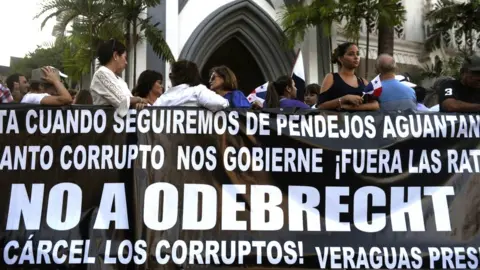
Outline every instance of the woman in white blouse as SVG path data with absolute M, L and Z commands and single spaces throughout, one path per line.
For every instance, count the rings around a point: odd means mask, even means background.
M 125 45 L 114 39 L 102 43 L 97 50 L 97 55 L 100 66 L 93 77 L 90 87 L 93 105 L 109 105 L 113 106 L 117 109 L 117 113 L 122 117 L 126 115 L 130 107 L 135 105 L 141 107 L 149 103 L 145 98 L 133 97 L 133 96 L 125 81 L 119 76 L 127 66 L 127 54 Z
M 171 72 L 169 76 L 173 87 L 169 89 L 156 100 L 153 106 L 160 106 L 165 107 L 169 106 L 190 107 L 203 107 L 213 111 L 221 110 L 229 107 L 229 101 L 206 87 L 205 85 L 201 84 L 201 77 L 197 65 L 191 61 L 181 60 L 172 64 L 171 68 Z

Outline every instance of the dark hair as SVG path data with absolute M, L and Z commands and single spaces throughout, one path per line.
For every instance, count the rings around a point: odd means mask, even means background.
M 424 87 L 420 86 L 416 86 L 414 89 L 416 94 L 417 102 L 422 103 L 423 103 L 426 96 L 426 89 Z
M 357 45 L 354 43 L 350 42 L 346 42 L 339 45 L 338 46 L 334 51 L 331 57 L 331 61 L 333 64 L 337 64 L 340 68 L 341 66 L 341 64 L 338 58 L 344 56 L 349 48 L 354 45 Z
M 182 84 L 187 84 L 190 86 L 196 86 L 201 84 L 201 76 L 197 65 L 193 62 L 185 60 L 180 60 L 173 63 L 171 67 L 170 80 L 172 81 L 172 85 L 175 86 Z
M 157 81 L 162 81 L 163 83 L 163 75 L 160 73 L 156 71 L 152 70 L 144 70 L 140 75 L 138 79 L 137 84 L 134 90 L 132 91 L 134 96 L 138 96 L 144 98 L 146 98 L 149 93 Z
M 36 91 L 40 90 L 41 85 L 43 88 L 43 84 L 38 82 L 32 82 L 30 85 L 30 89 Z
M 268 83 L 267 92 L 265 102 L 269 109 L 270 108 L 278 108 L 280 104 L 280 96 L 284 95 L 285 90 L 288 86 L 292 87 L 293 85 L 293 80 L 290 76 L 283 75 L 276 79 L 276 81 Z
M 213 73 L 215 73 L 222 77 L 224 81 L 223 86 L 223 90 L 227 90 L 229 91 L 237 89 L 238 87 L 237 79 L 234 73 L 231 69 L 226 66 L 219 66 L 211 69 L 209 75 L 210 73 L 210 77 Z
M 119 55 L 125 54 L 126 50 L 126 46 L 117 40 L 115 39 L 110 39 L 110 40 L 102 42 L 100 44 L 97 49 L 97 56 L 98 60 L 100 63 L 100 65 L 105 65 L 112 60 L 115 51 Z
M 68 90 L 69 94 L 73 97 L 72 98 L 76 96 L 78 92 L 76 90 L 70 89 Z
M 79 104 L 90 105 L 93 103 L 91 94 L 89 90 L 83 90 L 85 89 L 81 90 L 76 94 L 74 101 L 74 104 Z
M 18 73 L 15 73 L 7 77 L 6 82 L 7 87 L 12 91 L 14 90 L 14 84 L 15 82 L 19 83 L 20 77 L 25 75 L 23 75 Z
M 314 84 L 310 84 L 306 86 L 305 90 L 305 94 L 312 93 L 318 95 L 320 94 L 321 86 L 319 84 L 313 83 Z

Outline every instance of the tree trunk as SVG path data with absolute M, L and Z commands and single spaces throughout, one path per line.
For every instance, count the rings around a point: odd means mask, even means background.
M 378 55 L 385 53 L 390 55 L 393 56 L 394 48 L 394 27 L 390 27 L 384 24 L 380 23 L 378 26 Z
M 332 43 L 333 41 L 331 35 L 328 36 L 329 41 L 330 57 L 330 71 L 333 72 L 334 72 L 334 65 L 331 58 L 332 56 L 333 51 L 334 49 L 332 47 L 333 44 Z
M 131 34 L 131 28 L 130 30 L 131 25 L 130 22 L 126 22 L 127 26 L 126 27 L 126 31 L 127 31 L 126 35 L 128 39 L 127 42 L 128 45 L 126 46 L 129 48 L 126 50 L 130 52 L 131 46 L 132 35 Z M 128 67 L 126 68 L 125 69 L 125 81 L 130 88 L 130 74 L 129 67 Z
M 368 0 L 367 3 L 367 7 L 366 18 L 365 23 L 366 21 L 366 57 L 365 55 L 366 60 L 365 67 L 365 71 L 364 78 L 368 80 L 369 80 L 368 76 L 369 76 L 369 56 L 370 36 L 370 20 L 371 16 L 369 8 L 370 8 L 370 1 Z
M 365 55 L 366 60 L 365 67 L 365 71 L 364 78 L 368 80 L 369 80 L 368 75 L 369 77 L 369 54 L 370 36 L 370 32 L 367 26 L 366 41 L 366 57 Z

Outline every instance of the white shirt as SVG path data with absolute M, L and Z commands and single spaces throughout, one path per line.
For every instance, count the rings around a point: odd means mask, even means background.
M 30 93 L 25 94 L 20 103 L 32 104 L 36 104 L 40 105 L 43 98 L 47 96 L 51 96 L 47 93 L 32 93 L 28 92 Z
M 94 105 L 109 105 L 113 106 L 117 109 L 117 113 L 122 117 L 126 115 L 130 106 L 130 98 L 133 96 L 126 82 L 121 78 L 117 76 L 114 72 L 104 66 L 100 66 L 93 76 L 90 88 L 93 104 Z
M 168 106 L 197 107 L 204 107 L 214 112 L 229 107 L 229 102 L 223 97 L 217 94 L 202 84 L 192 87 L 186 84 L 182 84 L 176 86 L 169 89 L 157 99 L 153 106 L 170 107 Z

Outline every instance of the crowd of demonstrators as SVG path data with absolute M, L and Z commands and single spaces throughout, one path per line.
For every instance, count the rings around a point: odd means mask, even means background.
M 475 55 L 467 58 L 461 70 L 461 78 L 457 80 L 450 78 L 443 78 L 435 82 L 433 88 L 437 90 L 434 96 L 426 96 L 426 89 L 411 82 L 409 76 L 396 74 L 397 70 L 396 62 L 391 55 L 383 54 L 377 58 L 376 69 L 379 74 L 373 82 L 381 81 L 381 92 L 374 95 L 366 89 L 373 86 L 367 80 L 356 75 L 355 70 L 360 66 L 360 56 L 358 46 L 349 42 L 341 44 L 333 51 L 332 62 L 338 65 L 338 72 L 327 74 L 321 85 L 314 83 L 307 85 L 304 96 L 297 96 L 297 88 L 291 76 L 283 75 L 268 84 L 264 103 L 250 102 L 239 87 L 235 73 L 228 66 L 216 66 L 209 71 L 209 86 L 202 85 L 202 79 L 197 64 L 187 60 L 180 60 L 172 63 L 169 78 L 173 86 L 164 90 L 164 77 L 160 72 L 153 70 L 145 70 L 140 74 L 135 88 L 131 90 L 121 76 L 127 65 L 127 54 L 125 45 L 114 39 L 101 43 L 97 51 L 97 59 L 100 64 L 94 74 L 89 88 L 76 92 L 68 91 L 60 79 L 67 76 L 54 67 L 45 67 L 32 71 L 30 83 L 23 74 L 12 74 L 6 80 L 6 85 L 0 85 L 0 103 L 13 102 L 59 106 L 72 104 L 85 105 L 109 105 L 115 107 L 119 116 L 125 116 L 130 108 L 142 109 L 146 106 L 177 107 L 202 107 L 214 111 L 230 108 L 295 108 L 305 110 L 315 109 L 347 111 L 401 111 L 405 110 L 453 112 L 480 112 L 480 57 Z

